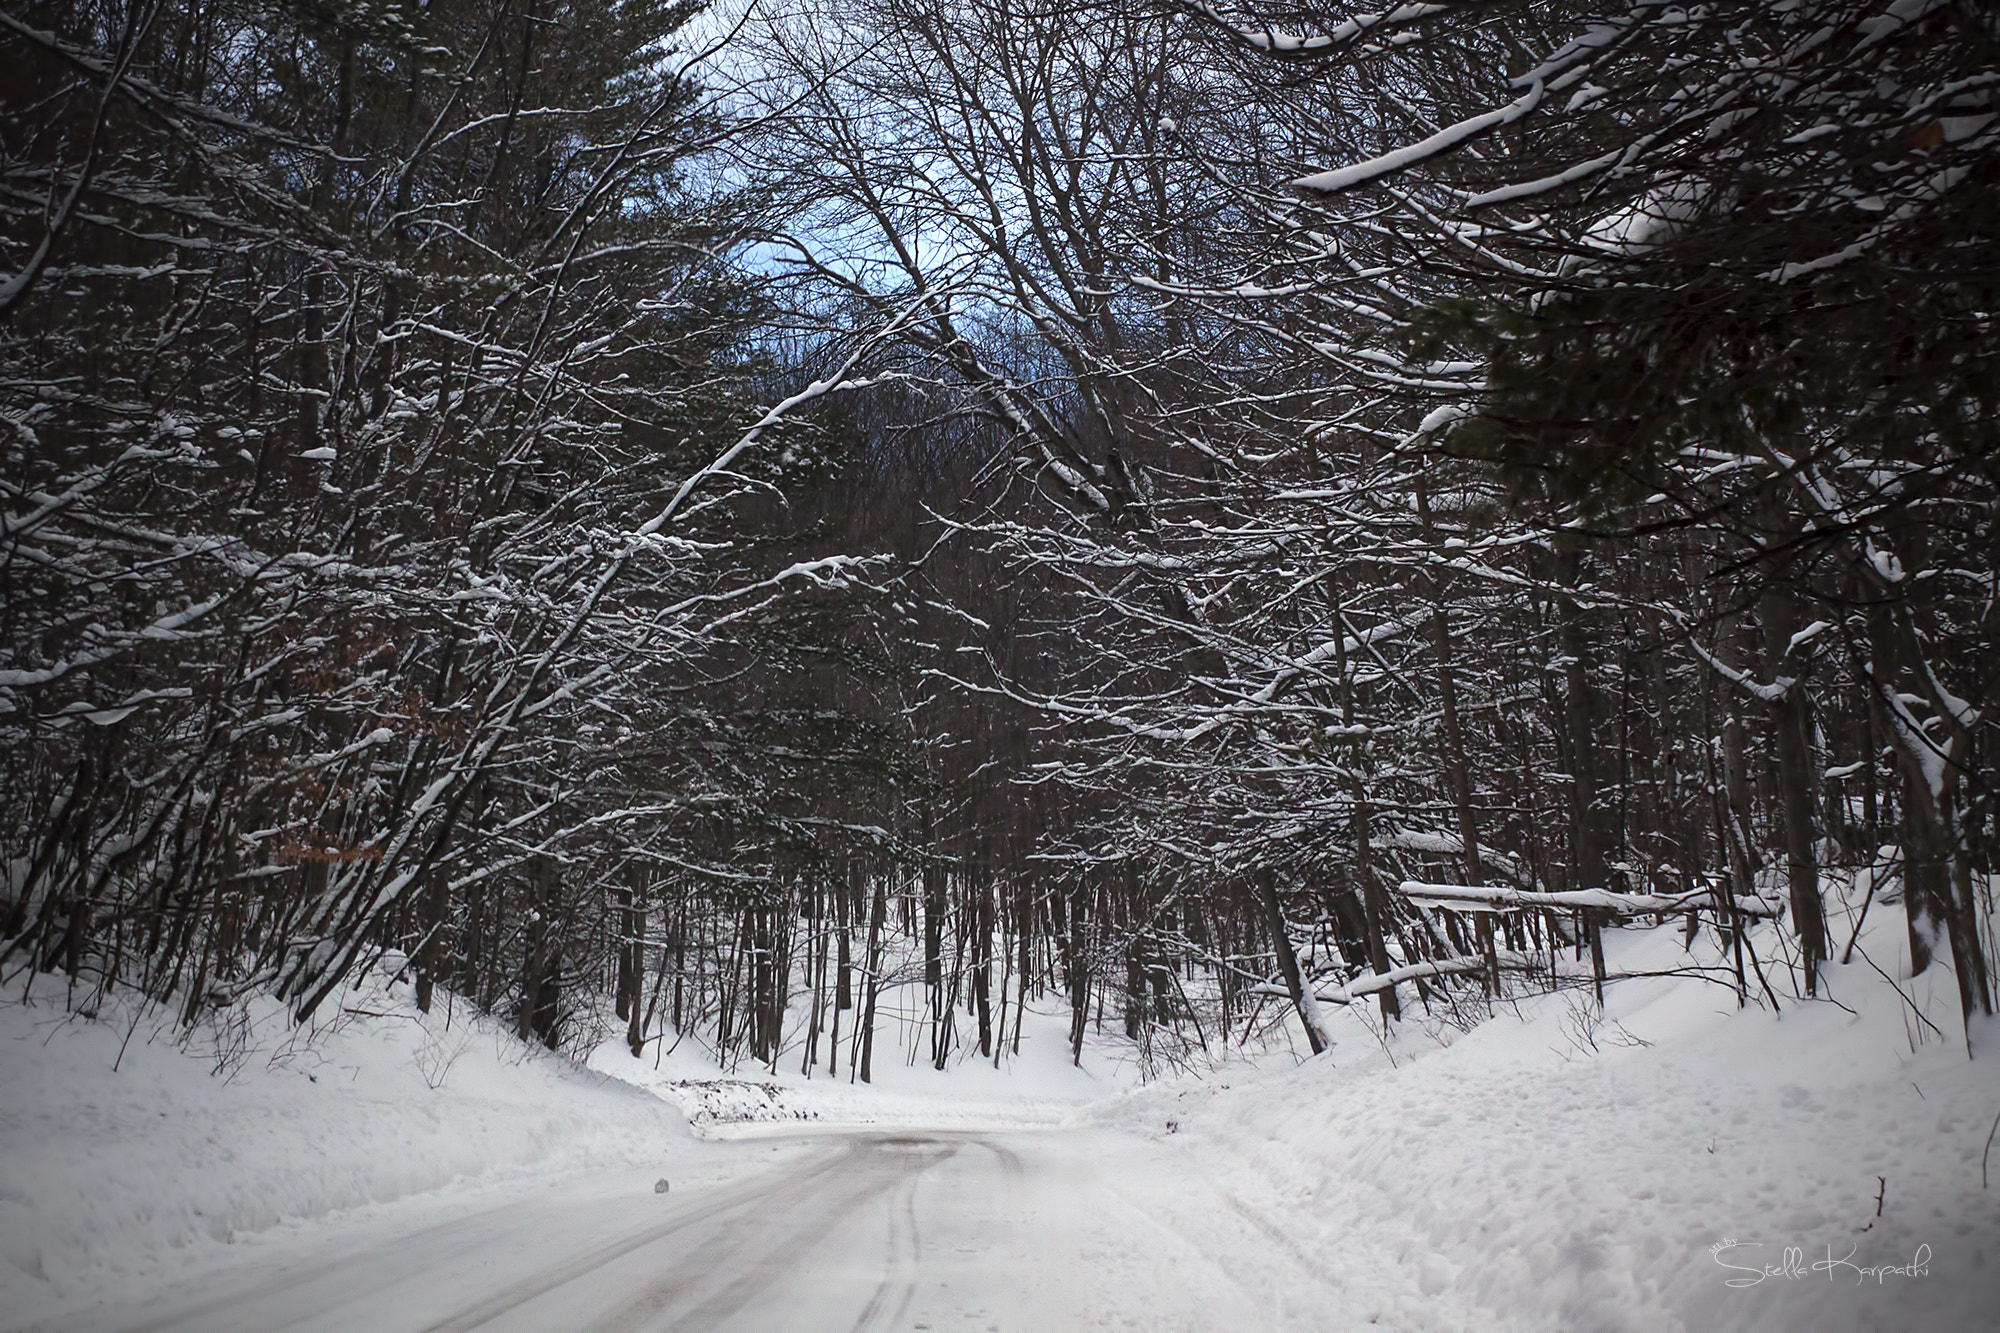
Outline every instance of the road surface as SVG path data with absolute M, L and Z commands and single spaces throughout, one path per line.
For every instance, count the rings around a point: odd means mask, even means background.
M 409 1331 L 742 1330 L 760 1333 L 860 1333 L 864 1330 L 1263 1330 L 1294 1325 L 1272 1291 L 1314 1287 L 1313 1256 L 1284 1256 L 1285 1242 L 1227 1197 L 1181 1179 L 1153 1145 L 1126 1136 L 1086 1131 L 946 1132 L 881 1130 L 716 1145 L 736 1157 L 717 1178 L 655 1194 L 653 1176 L 634 1170 L 538 1190 L 393 1234 L 354 1231 L 246 1260 L 144 1304 L 73 1312 L 60 1327 L 139 1333 L 274 1333 L 278 1330 Z

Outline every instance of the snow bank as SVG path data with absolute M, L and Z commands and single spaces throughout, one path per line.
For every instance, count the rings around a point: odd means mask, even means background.
M 1584 993 L 1527 1000 L 1468 1032 L 1400 1035 L 1393 1067 L 1357 1006 L 1332 1057 L 1278 1073 L 1232 1077 L 1230 1088 L 1148 1089 L 1102 1114 L 1178 1146 L 1187 1169 L 1336 1289 L 1354 1327 L 1613 1333 L 1882 1330 L 1964 1333 L 2000 1328 L 2000 1144 L 1994 1145 L 1993 1189 L 1982 1188 L 1981 1156 L 2000 1104 L 2000 1029 L 1987 1025 L 1981 1058 L 1969 1061 L 1957 1030 L 1955 985 L 1944 966 L 1905 986 L 1915 1005 L 1860 958 L 1826 972 L 1833 1002 L 1738 1011 L 1733 992 L 1682 978 L 1616 983 L 1600 1017 Z M 1682 957 L 1677 929 L 1609 934 L 1613 968 L 1659 968 Z M 1889 977 L 1903 975 L 1901 910 L 1876 904 L 1862 946 Z
M 203 1259 L 203 1251 L 276 1226 L 445 1187 L 673 1157 L 692 1137 L 677 1107 L 544 1052 L 532 1051 L 462 1004 L 420 1016 L 404 997 L 375 983 L 328 1001 L 327 1019 L 308 1032 L 293 1028 L 275 1003 L 252 1002 L 183 1048 L 163 1015 L 104 1010 L 95 1020 L 65 1014 L 59 990 L 43 978 L 26 1003 L 0 1003 L 0 1313 L 0 1325 L 118 1279 L 144 1278 Z

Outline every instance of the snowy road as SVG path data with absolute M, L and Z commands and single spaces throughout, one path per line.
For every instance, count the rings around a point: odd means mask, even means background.
M 298 1247 L 211 1275 L 191 1294 L 71 1315 L 63 1327 L 213 1333 L 229 1330 L 757 1330 L 768 1333 L 868 1330 L 1224 1329 L 1288 1324 L 1243 1286 L 1242 1266 L 1218 1258 L 1271 1244 L 1215 1200 L 1191 1199 L 1152 1158 L 1163 1149 L 1126 1136 L 1087 1131 L 987 1133 L 883 1130 L 713 1144 L 723 1158 L 720 1178 L 656 1195 L 650 1178 L 631 1171 L 550 1188 L 388 1237 L 377 1231 L 303 1255 Z M 1198 1238 L 1175 1228 L 1175 1216 L 1200 1218 Z M 1243 1235 L 1217 1235 L 1218 1217 Z

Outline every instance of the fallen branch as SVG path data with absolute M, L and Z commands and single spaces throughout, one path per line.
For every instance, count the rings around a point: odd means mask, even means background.
M 1645 915 L 1674 915 L 1706 910 L 1726 910 L 1753 917 L 1778 917 L 1783 908 L 1760 898 L 1737 897 L 1720 906 L 1715 893 L 1708 888 L 1672 895 L 1616 893 L 1602 888 L 1547 893 L 1526 891 L 1507 887 L 1454 885 L 1404 881 L 1398 890 L 1417 906 L 1446 908 L 1459 911 L 1507 912 L 1523 908 L 1590 909 L 1627 919 Z
M 1315 989 L 1315 998 L 1324 1003 L 1347 1005 L 1401 982 L 1455 975 L 1478 975 L 1486 970 L 1486 961 L 1482 957 L 1469 956 L 1444 959 L 1428 960 L 1393 968 L 1387 972 L 1361 975 L 1335 989 Z M 1537 975 L 1555 980 L 1590 981 L 1595 977 L 1593 967 L 1579 960 L 1557 958 L 1552 965 L 1547 954 L 1508 951 L 1496 954 L 1499 970 Z M 1694 966 L 1677 968 L 1607 973 L 1605 981 L 1619 981 L 1644 977 L 1687 976 L 1734 986 L 1712 975 L 1712 969 Z M 1269 982 L 1249 988 L 1249 993 L 1262 997 L 1289 998 L 1290 991 L 1280 983 Z

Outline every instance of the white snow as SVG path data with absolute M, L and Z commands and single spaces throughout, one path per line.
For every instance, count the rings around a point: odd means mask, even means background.
M 1801 1003 L 1739 1012 L 1732 992 L 1683 978 L 1649 978 L 1613 984 L 1601 1018 L 1585 991 L 1524 1001 L 1466 1032 L 1401 1033 L 1394 1066 L 1371 1034 L 1372 1007 L 1348 1009 L 1332 1057 L 1214 1087 L 1152 1088 L 1103 1111 L 1105 1121 L 1152 1132 L 1178 1151 L 1177 1169 L 1264 1222 L 1274 1241 L 1318 1262 L 1347 1327 L 1658 1333 L 1879 1330 L 1973 1333 L 1995 1327 L 2000 1287 L 2000 1160 L 1992 1189 L 1981 1186 L 1981 1154 L 2000 1105 L 2000 1031 L 1988 1023 L 1982 1056 L 1969 1061 L 1957 1029 L 1955 982 L 1942 964 L 1907 985 L 1940 1038 L 1861 956 L 1826 970 L 1833 1002 Z M 1606 932 L 1612 971 L 1667 967 L 1683 956 L 1678 927 Z M 1904 972 L 1901 908 L 1873 904 L 1861 948 L 1889 976 Z M 1766 968 L 1771 967 L 1771 927 L 1758 928 Z M 1204 1214 L 1194 1209 L 1175 1223 L 1198 1230 Z
M 1297 189 L 1330 193 L 1340 192 L 1394 173 L 1432 158 L 1485 131 L 1517 120 L 1534 110 L 1540 103 L 1544 90 L 1541 82 L 1537 79 L 1524 94 L 1510 103 L 1449 126 L 1420 141 L 1364 161 L 1298 178 L 1290 183 Z
M 0 1326 L 11 1326 L 101 1289 L 160 1281 L 166 1274 L 222 1257 L 223 1249 L 247 1236 L 417 1194 L 619 1163 L 671 1161 L 694 1146 L 686 1120 L 674 1106 L 523 1044 L 462 1004 L 419 1017 L 401 986 L 391 996 L 379 984 L 345 991 L 323 1006 L 327 1019 L 312 1031 L 295 1030 L 274 1002 L 250 1002 L 230 1027 L 206 1031 L 186 1050 L 172 1042 L 172 1017 L 108 1008 L 93 1019 L 65 1014 L 56 978 L 41 978 L 29 1003 L 0 1003 Z
M 655 1044 L 637 1059 L 615 1038 L 597 1047 L 588 1060 L 592 1069 L 645 1087 L 679 1104 L 703 1133 L 729 1132 L 728 1125 L 892 1125 L 964 1128 L 1046 1127 L 1067 1123 L 1081 1107 L 1127 1091 L 1142 1082 L 1134 1048 L 1115 1033 L 1116 1014 L 1107 1019 L 1107 1032 L 1088 1031 L 1080 1065 L 1073 1064 L 1068 1041 L 1069 1012 L 1058 995 L 1029 1002 L 1018 1055 L 1011 1050 L 1012 1009 L 998 1067 L 978 1050 L 975 1025 L 962 1010 L 955 1017 L 958 1036 L 944 1071 L 935 1070 L 929 1058 L 924 989 L 919 983 L 884 987 L 879 996 L 871 1083 L 859 1083 L 850 1064 L 850 1042 L 859 1009 L 844 1013 L 838 1071 L 829 1075 L 824 1059 L 830 1041 L 821 1038 L 821 1062 L 809 1076 L 802 1073 L 803 1043 L 792 1034 L 774 1069 L 744 1061 L 720 1070 L 712 1054 L 689 1038 L 663 1051 Z M 787 1034 L 802 1033 L 809 1015 L 802 999 L 794 1005 L 787 1023 Z
M 1967 1059 L 1948 965 L 1908 982 L 1900 905 L 1874 901 L 1852 962 L 1826 968 L 1829 1001 L 1789 999 L 1778 923 L 1752 932 L 1783 1009 L 1739 1008 L 1730 989 L 1683 976 L 1616 981 L 1601 1013 L 1585 989 L 1509 1002 L 1467 1030 L 1413 1017 L 1384 1046 L 1369 1002 L 1327 1016 L 1340 1042 L 1328 1058 L 1138 1086 L 1138 1061 L 1120 1039 L 1093 1033 L 1075 1069 L 1059 1000 L 1028 1014 L 1021 1054 L 996 1069 L 963 1046 L 944 1073 L 927 1067 L 914 986 L 887 993 L 875 1050 L 876 1087 L 800 1072 L 794 1045 L 777 1068 L 719 1070 L 688 1042 L 655 1061 L 601 1046 L 586 1069 L 522 1047 L 501 1026 L 457 1012 L 415 1016 L 401 987 L 348 991 L 308 1043 L 268 1004 L 192 1051 L 150 1038 L 162 1017 L 65 1018 L 50 980 L 0 1015 L 0 1327 L 124 1327 L 157 1300 L 169 1327 L 422 1327 L 484 1309 L 508 1328 L 598 1308 L 625 1327 L 708 1309 L 727 1327 L 850 1327 L 855 1311 L 942 1328 L 1442 1329 L 1672 1333 L 1987 1330 L 2000 1303 L 2000 1197 L 1981 1183 L 1981 1156 L 2000 1105 L 2000 1029 L 1974 1028 L 1980 1059 Z M 1685 965 L 1679 926 L 1607 931 L 1613 974 Z M 617 1071 L 684 1103 L 725 1142 L 699 1142 L 667 1102 L 592 1071 Z M 1837 946 L 1855 926 L 1851 912 L 1834 911 Z M 1705 936 L 1693 962 L 1724 961 Z

